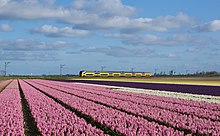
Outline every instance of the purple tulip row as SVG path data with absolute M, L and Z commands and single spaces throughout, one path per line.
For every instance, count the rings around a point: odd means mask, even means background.
M 0 106 L 1 104 L 0 113 L 0 134 L 1 136 L 5 135 L 10 136 L 8 135 L 19 136 L 24 135 L 23 122 L 22 106 L 20 100 L 20 96 L 18 86 L 18 84 L 16 80 L 14 80 L 5 88 L 3 92 L 0 93 Z M 6 84 L 10 82 L 6 81 L 7 82 Z
M 30 107 L 32 114 L 35 119 L 38 128 L 42 135 L 92 135 L 96 136 L 105 135 L 103 131 L 94 127 L 90 124 L 87 124 L 85 120 L 76 116 L 75 114 L 61 106 L 61 105 L 57 103 L 53 100 L 21 80 L 19 80 L 22 89 L 26 99 Z
M 75 89 L 69 89 L 65 87 L 62 86 L 62 83 L 57 82 L 55 83 L 59 83 L 59 87 L 54 84 L 49 85 L 57 89 L 63 90 L 66 92 L 89 99 L 93 101 L 97 101 L 110 106 L 113 107 L 127 111 L 141 116 L 146 116 L 162 122 L 164 122 L 178 128 L 183 128 L 188 130 L 192 130 L 193 133 L 208 134 L 212 133 L 213 134 L 220 134 L 220 122 L 218 121 L 212 121 L 208 119 L 199 118 L 193 115 L 193 109 L 191 115 L 186 115 L 162 109 L 157 107 L 147 106 L 143 104 L 139 104 L 142 102 L 136 103 L 130 101 L 115 99 L 111 97 L 107 97 L 102 95 L 98 95 L 90 93 L 86 93 L 84 90 L 86 89 L 81 89 L 81 91 L 77 90 L 81 88 Z M 36 81 L 45 85 L 46 85 L 50 82 L 48 81 Z M 93 89 L 87 88 L 87 91 L 92 92 L 94 92 L 94 87 L 90 87 Z M 182 108 L 186 110 L 184 111 L 188 111 L 186 107 Z M 219 115 L 216 111 L 216 116 L 212 116 L 215 117 Z M 209 113 L 205 114 L 208 116 Z M 198 112 L 194 112 L 197 113 L 198 115 Z
M 179 84 L 175 84 L 157 83 L 137 82 L 115 81 L 99 80 L 59 80 L 57 81 L 68 82 L 73 82 L 84 83 L 95 84 L 112 86 L 125 87 L 138 88 L 142 89 L 159 90 L 159 91 L 162 90 L 167 92 L 167 91 L 175 93 L 183 93 L 192 94 L 203 95 L 220 96 L 220 86 L 215 86 L 201 85 Z
M 172 128 L 161 125 L 155 122 L 150 122 L 140 117 L 136 117 L 112 108 L 108 107 L 98 104 L 92 102 L 75 96 L 64 93 L 48 87 L 29 81 L 28 82 L 30 83 L 41 90 L 71 106 L 73 108 L 85 114 L 90 116 L 95 120 L 99 122 L 112 128 L 112 130 L 115 130 L 121 133 L 129 136 L 136 135 L 184 135 L 184 132 L 181 132 Z
M 84 94 L 85 93 L 89 95 L 89 94 L 95 97 L 103 98 L 103 100 L 107 98 L 116 101 L 126 101 L 131 102 L 135 104 L 148 106 L 162 109 L 180 113 L 184 114 L 191 115 L 199 117 L 208 119 L 212 119 L 214 121 L 220 121 L 220 116 L 219 111 L 215 111 L 207 109 L 196 107 L 178 104 L 179 103 L 171 103 L 163 101 L 159 101 L 154 99 L 146 99 L 138 97 L 119 94 L 113 93 L 107 89 L 103 88 L 102 89 L 98 89 L 99 87 L 92 86 L 84 88 L 83 89 L 84 85 L 81 85 L 81 87 L 74 84 L 73 85 L 71 84 L 62 83 L 62 82 L 59 84 L 52 83 L 47 81 L 47 85 L 50 84 L 57 87 L 61 87 L 61 89 L 69 90 L 71 90 L 67 92 L 80 91 Z M 193 103 L 192 101 L 188 101 L 189 103 Z

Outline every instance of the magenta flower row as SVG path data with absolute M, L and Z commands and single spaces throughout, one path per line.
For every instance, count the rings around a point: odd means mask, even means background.
M 15 136 L 20 136 L 24 135 L 23 122 L 22 106 L 20 100 L 20 96 L 18 86 L 18 84 L 16 80 L 14 80 L 5 88 L 3 92 L 0 93 L 0 115 L 0 134 L 1 136 L 5 135 L 10 136 L 10 135 Z M 8 81 L 4 81 L 3 86 L 9 83 Z M 0 84 L 1 87 L 3 85 L 1 84 Z
M 165 101 L 157 100 L 158 96 L 150 96 L 151 98 L 153 97 L 156 99 L 149 99 L 147 96 L 146 98 L 142 97 L 137 97 L 132 95 L 134 93 L 121 92 L 119 90 L 118 93 L 114 93 L 116 92 L 105 88 L 94 86 L 80 86 L 76 84 L 65 83 L 61 83 L 57 84 L 52 81 L 46 81 L 48 86 L 50 84 L 57 87 L 61 87 L 61 89 L 70 90 L 67 92 L 80 91 L 84 94 L 84 93 L 89 95 L 89 94 L 95 97 L 102 97 L 104 100 L 106 96 L 107 97 L 115 101 L 125 101 L 140 105 L 144 105 L 149 107 L 153 107 L 161 109 L 167 110 L 184 114 L 196 116 L 202 118 L 211 119 L 214 121 L 220 121 L 220 116 L 219 111 L 211 110 L 207 108 L 203 108 L 195 106 L 192 106 L 194 102 L 195 101 L 190 101 L 184 100 L 190 104 L 188 104 L 184 105 L 179 103 L 172 103 Z M 218 106 L 220 106 L 216 104 L 212 104 Z M 130 95 L 126 95 L 128 94 L 132 94 Z M 145 95 L 148 96 L 150 95 Z
M 125 95 L 124 99 L 122 95 L 107 93 L 103 93 L 101 92 L 106 92 L 106 90 L 101 91 L 97 91 L 98 87 L 91 86 L 86 88 L 86 92 L 84 87 L 83 84 L 80 90 L 80 85 L 77 89 L 74 84 L 72 89 L 68 88 L 67 87 L 66 83 L 54 82 L 52 86 L 51 81 L 36 81 L 42 84 L 47 85 L 51 84 L 50 86 L 51 86 L 57 89 L 63 90 L 66 92 L 71 93 L 75 95 L 83 97 L 90 100 L 100 102 L 107 105 L 136 114 L 137 115 L 148 117 L 173 126 L 177 128 L 181 128 L 185 129 L 190 130 L 194 133 L 205 134 L 215 134 L 219 135 L 220 133 L 220 122 L 218 121 L 212 121 L 209 119 L 219 119 L 219 112 L 201 108 L 189 106 L 183 106 L 179 105 L 179 107 L 175 107 L 175 105 L 171 103 L 166 104 L 165 102 L 157 101 L 156 100 L 152 101 L 147 101 L 147 99 L 140 99 L 138 98 L 133 101 Z M 149 106 L 149 104 L 144 103 L 151 102 L 154 103 Z M 188 113 L 186 114 L 178 113 L 181 112 Z M 207 117 L 205 118 L 201 118 L 197 116 Z M 54 84 L 55 83 L 59 83 L 58 85 Z M 97 92 L 99 92 L 99 95 L 97 95 Z M 107 94 L 109 95 L 105 96 L 103 96 Z M 188 101 L 189 103 L 193 101 Z M 165 110 L 167 109 L 172 109 L 170 110 Z M 204 112 L 200 114 L 199 112 Z M 169 107 L 169 106 L 173 106 L 174 107 Z M 66 86 L 62 86 L 62 84 L 64 85 Z M 159 96 L 154 96 L 157 97 Z M 132 97 L 135 98 L 137 97 Z M 160 105 L 159 107 L 157 106 Z M 163 109 L 160 108 L 162 107 Z
M 108 88 L 100 86 L 95 86 L 83 84 L 84 85 L 79 84 L 69 83 L 62 82 L 58 82 L 58 84 L 57 83 L 56 81 L 44 81 L 50 83 L 54 83 L 58 85 L 62 85 L 61 86 L 65 85 L 65 87 L 71 87 L 83 89 L 89 89 L 97 91 L 106 92 L 110 93 L 111 94 L 117 94 L 130 97 L 133 97 L 145 99 L 154 100 L 170 103 L 183 105 L 195 107 L 217 111 L 220 111 L 220 105 L 218 104 L 203 102 L 194 101 L 184 100 L 172 98 L 164 97 L 160 97 L 152 95 L 144 94 L 133 93 L 129 92 L 119 91 L 112 90 Z M 210 91 L 212 91 L 211 89 Z
M 58 99 L 69 105 L 73 108 L 81 112 L 90 116 L 95 120 L 112 128 L 112 130 L 115 130 L 119 132 L 128 136 L 139 135 L 160 135 L 158 136 L 167 135 L 184 135 L 184 132 L 179 131 L 172 128 L 161 125 L 155 122 L 150 122 L 144 118 L 138 117 L 133 116 L 121 111 L 92 102 L 75 96 L 58 91 L 55 89 L 50 88 L 30 81 L 27 81 L 36 87 Z M 47 85 L 46 80 L 45 82 Z
M 33 116 L 37 124 L 37 126 L 42 135 L 60 135 L 58 136 L 67 135 L 86 135 L 97 136 L 104 135 L 103 131 L 94 127 L 91 124 L 87 124 L 85 120 L 76 116 L 75 114 L 61 106 L 61 105 L 57 103 L 53 100 L 37 90 L 29 85 L 23 81 L 20 80 L 20 84 L 31 110 Z

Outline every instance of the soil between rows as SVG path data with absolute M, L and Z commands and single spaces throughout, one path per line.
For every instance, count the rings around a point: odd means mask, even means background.
M 18 83 L 20 95 L 21 99 L 22 109 L 24 121 L 24 132 L 25 130 L 24 134 L 28 136 L 42 136 L 42 135 L 38 129 L 37 127 L 37 123 L 36 123 L 34 118 L 31 112 L 31 110 L 27 101 L 25 98 L 25 96 L 20 85 L 19 81 L 17 81 Z

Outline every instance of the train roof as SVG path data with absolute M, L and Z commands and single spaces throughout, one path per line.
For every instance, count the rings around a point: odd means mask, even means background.
M 85 70 L 81 70 L 83 71 L 90 72 L 103 72 L 104 73 L 105 72 L 118 73 L 122 72 L 127 73 L 152 73 L 150 72 L 145 72 L 141 71 L 143 72 L 137 71 L 97 71 L 87 70 L 89 71 Z

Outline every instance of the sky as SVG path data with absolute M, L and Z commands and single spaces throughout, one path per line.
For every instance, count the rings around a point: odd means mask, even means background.
M 134 71 L 153 72 L 168 72 L 173 69 L 176 73 L 191 73 L 205 71 L 220 71 L 220 2 L 217 0 L 192 0 L 188 1 L 178 0 L 169 0 L 165 1 L 159 0 L 0 0 L 0 74 L 5 72 L 5 62 L 10 62 L 7 66 L 7 74 L 14 75 L 25 75 L 60 74 L 60 65 L 65 65 L 62 69 L 63 74 L 77 74 L 81 70 L 101 70 L 102 66 L 106 70 Z

